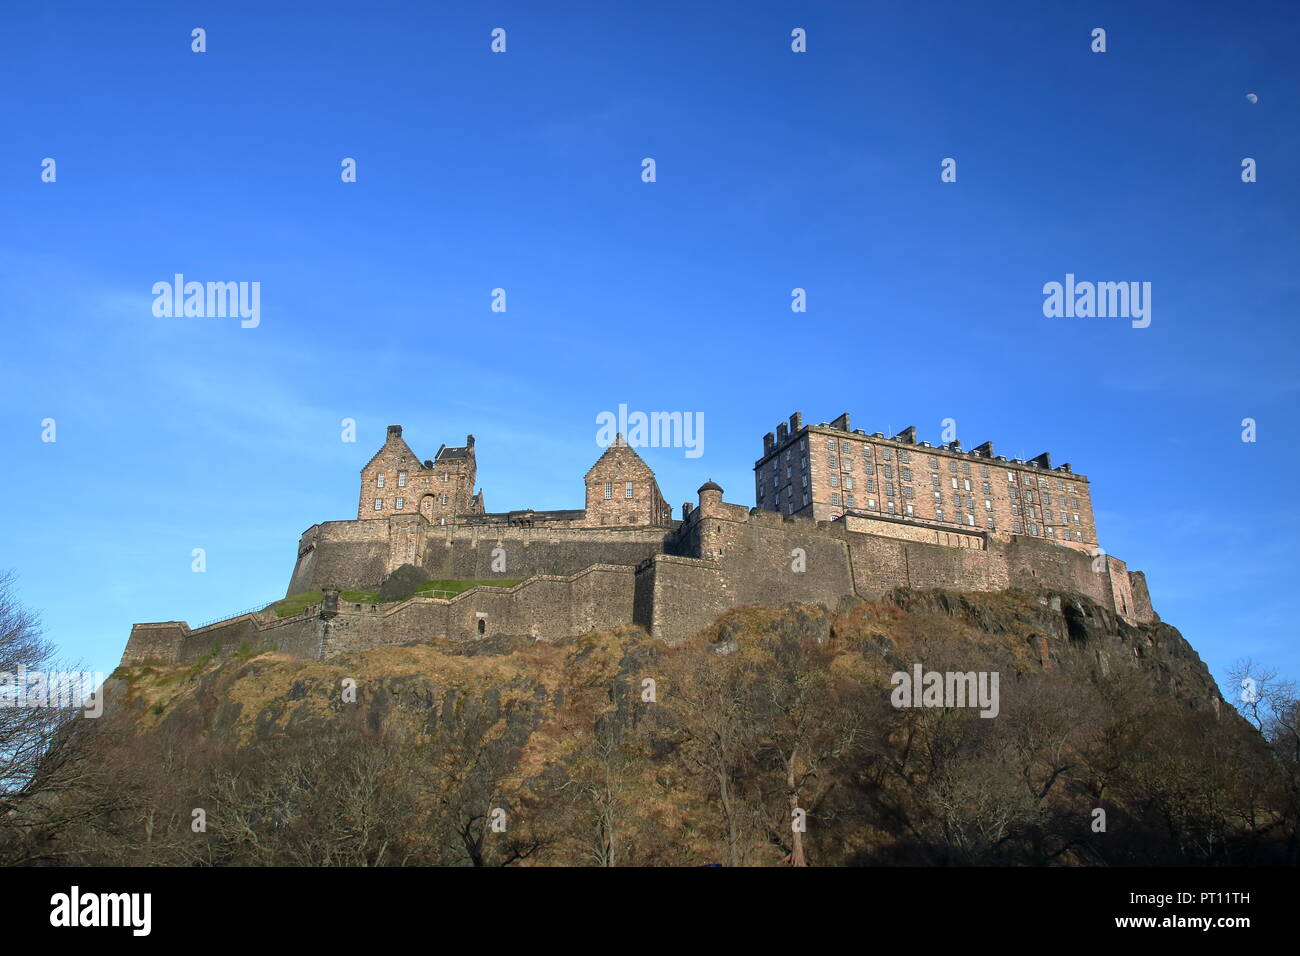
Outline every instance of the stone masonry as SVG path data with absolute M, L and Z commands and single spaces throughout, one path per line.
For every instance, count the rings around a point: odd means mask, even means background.
M 242 646 L 316 658 L 369 647 L 441 639 L 472 640 L 494 635 L 516 635 L 548 640 L 631 623 L 668 642 L 685 640 L 734 606 L 794 602 L 834 605 L 846 596 L 876 597 L 894 588 L 996 591 L 1016 587 L 1081 594 L 1135 623 L 1155 619 L 1144 576 L 1096 548 L 1089 507 L 1085 542 L 853 507 L 819 519 L 814 509 L 801 507 L 796 514 L 726 503 L 723 490 L 710 480 L 673 521 L 649 466 L 619 437 L 585 476 L 586 509 L 485 513 L 474 485 L 473 436 L 464 446 L 421 465 L 392 425 L 385 444 L 363 469 L 359 518 L 313 525 L 301 537 L 288 595 L 320 590 L 319 602 L 284 620 L 268 608 L 195 629 L 180 621 L 134 625 L 122 662 L 189 662 L 214 650 L 227 653 Z M 1037 491 L 1039 478 L 1077 482 L 1080 476 L 1032 465 L 946 451 L 937 470 L 928 466 L 932 450 L 905 434 L 901 439 L 849 438 L 854 468 L 868 459 L 859 446 L 871 444 L 879 481 L 886 462 L 901 467 L 897 451 L 906 449 L 920 474 L 948 476 L 947 463 L 971 466 L 971 482 L 1004 482 Z M 404 563 L 422 568 L 430 579 L 523 580 L 515 585 L 479 585 L 449 599 L 418 597 L 393 605 L 354 605 L 340 599 L 340 589 L 375 590 Z M 787 431 L 759 466 L 784 468 L 786 451 L 809 451 L 810 464 L 818 459 L 812 447 L 833 437 L 842 456 L 847 415 L 832 426 Z M 427 476 L 435 486 L 447 474 L 448 504 L 426 510 L 411 504 Z M 1065 494 L 1080 499 L 1081 510 L 1086 491 L 1076 482 Z M 386 507 L 368 506 L 382 492 Z M 454 513 L 452 494 L 466 511 Z

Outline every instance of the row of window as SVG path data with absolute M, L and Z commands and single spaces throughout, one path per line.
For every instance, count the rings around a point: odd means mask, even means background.
M 380 511 L 384 510 L 386 506 L 386 500 L 382 498 L 377 498 L 373 500 L 373 511 Z M 406 501 L 405 497 L 396 497 L 394 500 L 394 510 L 402 510 L 405 506 Z M 436 496 L 439 500 L 440 504 L 444 505 L 448 504 L 449 495 L 445 493 Z
M 397 487 L 401 488 L 407 486 L 407 477 L 408 473 L 405 471 L 397 471 Z M 375 474 L 375 486 L 379 488 L 386 488 L 386 475 L 382 473 Z M 441 481 L 445 483 L 449 481 L 450 477 L 450 473 L 444 472 L 439 477 Z M 425 478 L 425 484 L 428 484 L 428 475 Z
M 613 498 L 613 494 L 614 482 L 604 482 L 604 499 L 609 500 Z M 634 498 L 634 483 L 628 480 L 625 484 L 624 498 L 629 499 Z

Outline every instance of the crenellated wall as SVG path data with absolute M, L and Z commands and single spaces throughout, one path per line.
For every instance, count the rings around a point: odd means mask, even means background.
M 425 570 L 430 579 L 484 580 L 525 578 L 535 574 L 572 574 L 595 564 L 636 565 L 652 554 L 662 552 L 672 528 L 634 527 L 619 528 L 517 527 L 431 524 L 415 514 L 391 517 L 388 521 L 333 521 L 312 526 L 301 536 L 296 564 L 285 596 L 332 586 L 375 591 L 392 571 L 407 562 Z
M 340 604 L 329 590 L 325 601 L 283 621 L 267 609 L 192 630 L 182 621 L 135 625 L 122 663 L 189 663 L 212 651 L 273 649 L 298 656 L 323 657 L 370 647 L 445 638 L 465 641 L 499 634 L 551 639 L 634 623 L 666 642 L 685 640 L 734 606 L 796 602 L 835 605 L 845 596 L 876 597 L 894 588 L 994 591 L 1017 587 L 1077 592 L 1135 622 L 1155 619 L 1145 577 L 1111 555 L 1095 555 L 1042 538 L 926 526 L 919 523 L 855 515 L 833 521 L 817 521 L 724 503 L 719 488 L 711 483 L 700 490 L 699 505 L 672 528 L 513 528 L 433 525 L 414 513 L 379 520 L 327 522 L 305 532 L 288 593 L 335 588 L 376 589 L 395 568 L 408 563 L 424 569 L 430 579 L 489 580 L 495 577 L 526 580 L 511 587 L 479 586 L 447 600 L 415 598 L 393 605 Z

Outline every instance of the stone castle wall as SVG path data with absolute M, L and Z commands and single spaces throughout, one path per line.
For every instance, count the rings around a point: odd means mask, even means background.
M 1154 618 L 1145 578 L 1111 555 L 1097 557 L 1038 537 L 925 528 L 886 518 L 818 521 L 724 503 L 716 487 L 701 491 L 700 504 L 673 528 L 512 528 L 433 525 L 417 514 L 391 516 L 389 521 L 338 521 L 313 526 L 302 536 L 289 594 L 336 587 L 374 590 L 400 564 L 415 564 L 430 577 L 469 580 L 526 579 L 511 587 L 475 587 L 451 599 L 416 598 L 394 605 L 318 605 L 283 621 L 266 610 L 193 630 L 180 621 L 134 626 L 122 663 L 194 661 L 212 650 L 271 649 L 298 656 L 320 657 L 377 646 L 435 639 L 468 640 L 500 634 L 549 639 L 635 623 L 666 642 L 682 641 L 734 606 L 796 602 L 835 605 L 845 596 L 876 597 L 896 587 L 988 591 L 1019 587 L 1077 592 L 1137 622 Z M 504 571 L 493 564 L 504 556 Z
M 425 570 L 430 579 L 486 580 L 525 578 L 535 574 L 573 574 L 595 564 L 636 566 L 648 556 L 663 551 L 670 528 L 521 528 L 466 525 L 460 526 L 430 524 L 417 515 L 394 516 L 388 521 L 335 521 L 312 526 L 300 538 L 297 561 L 285 596 L 333 586 L 373 591 L 398 567 L 407 562 Z M 498 547 L 505 553 L 493 556 Z

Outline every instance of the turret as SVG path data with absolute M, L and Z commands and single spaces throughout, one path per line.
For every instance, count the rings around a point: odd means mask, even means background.
M 710 479 L 698 489 L 699 510 L 704 517 L 716 514 L 720 509 L 722 503 L 723 489 Z

